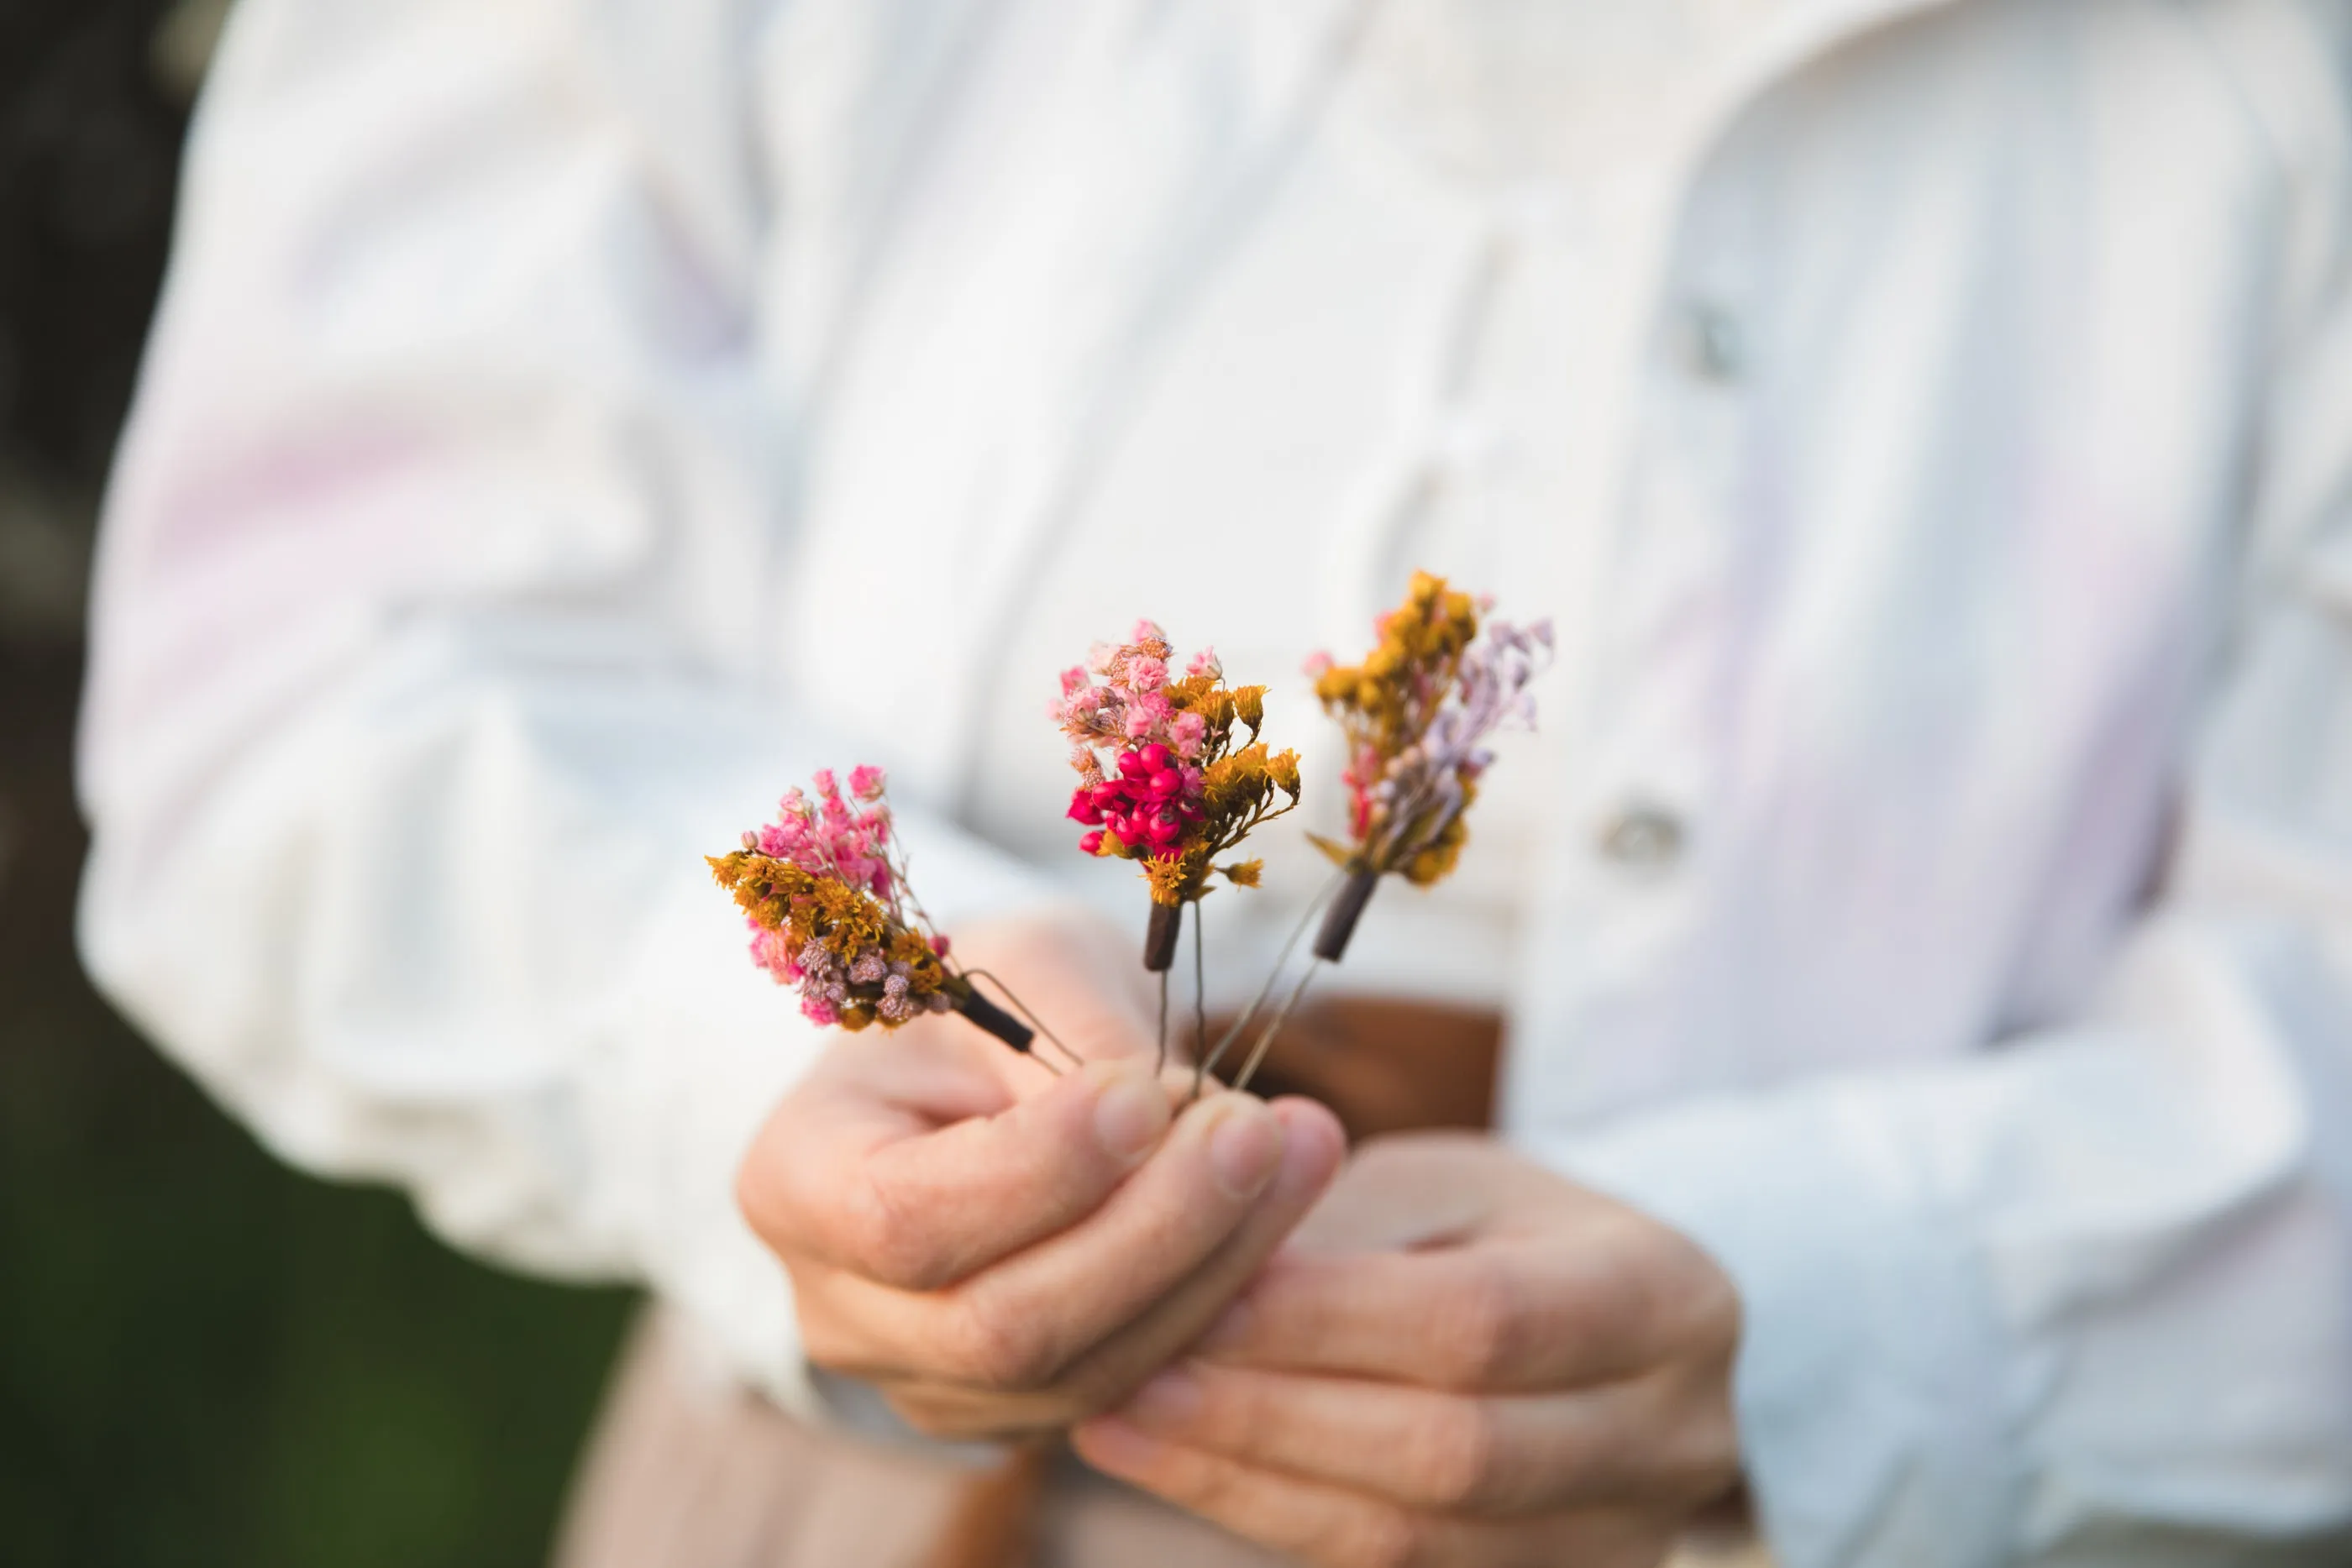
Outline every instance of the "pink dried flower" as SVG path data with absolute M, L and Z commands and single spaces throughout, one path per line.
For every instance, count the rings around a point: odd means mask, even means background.
M 1272 752 L 1257 737 L 1263 720 L 1263 686 L 1227 687 L 1214 652 L 1204 649 L 1188 661 L 1183 679 L 1170 679 L 1173 649 L 1158 624 L 1139 621 L 1129 643 L 1095 649 L 1087 664 L 1103 684 L 1074 685 L 1066 675 L 1054 714 L 1072 745 L 1068 757 L 1079 779 L 1066 812 L 1087 830 L 1077 842 L 1086 854 L 1142 861 L 1155 905 L 1170 911 L 1202 897 L 1213 869 L 1236 879 L 1255 875 L 1255 862 L 1212 863 L 1257 825 L 1294 806 L 1299 793 L 1296 755 Z M 1147 952 L 1147 964 L 1164 968 L 1155 946 Z
M 828 768 L 813 775 L 814 796 L 795 787 L 782 797 L 775 820 L 741 835 L 741 852 L 710 862 L 722 884 L 736 892 L 752 931 L 751 956 L 781 983 L 800 988 L 804 1011 L 817 1021 L 859 1027 L 877 998 L 887 956 L 871 936 L 877 931 L 887 944 L 913 943 L 914 953 L 944 953 L 908 897 L 893 846 L 894 834 L 884 769 L 863 764 L 848 773 L 851 799 L 844 797 L 839 776 Z M 804 891 L 846 888 L 854 894 L 827 893 L 833 913 L 776 901 L 775 888 L 794 876 L 808 879 L 797 884 Z M 929 958 L 925 988 L 950 984 L 950 974 Z M 859 906 L 870 912 L 862 921 L 838 922 Z M 867 934 L 835 952 L 827 941 L 849 942 L 856 931 Z
M 1159 691 L 1147 691 L 1131 698 L 1126 706 L 1125 733 L 1129 738 L 1136 740 L 1153 739 L 1166 735 L 1175 711 L 1167 697 Z
M 741 835 L 741 849 L 707 859 L 714 877 L 732 895 L 751 930 L 750 956 L 778 982 L 797 988 L 802 1013 L 813 1022 L 855 1031 L 877 1024 L 887 1030 L 921 1015 L 954 1011 L 1017 1051 L 1026 1052 L 1042 1030 L 990 1001 L 948 958 L 950 945 L 907 888 L 905 862 L 897 851 L 883 769 L 862 764 L 849 772 L 849 800 L 831 769 L 814 775 L 814 799 L 795 789 L 782 797 L 775 821 Z M 1054 1040 L 1063 1058 L 1076 1065 L 1081 1059 Z
M 1184 712 L 1176 715 L 1170 720 L 1168 728 L 1171 743 L 1180 756 L 1188 758 L 1198 755 L 1206 733 L 1206 721 L 1199 713 Z

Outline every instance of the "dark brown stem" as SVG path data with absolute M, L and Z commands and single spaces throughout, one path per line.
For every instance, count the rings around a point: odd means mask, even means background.
M 1208 1049 L 1205 1005 L 1205 977 L 1203 950 L 1204 936 L 1204 921 L 1200 909 L 1196 907 L 1193 912 L 1192 926 L 1194 1009 L 1195 1036 L 1192 1053 L 1196 1062 L 1202 1059 Z
M 1016 1051 L 1028 1053 L 1035 1035 L 1033 1030 L 973 988 L 968 989 L 952 1002 L 954 1009 L 976 1026 L 997 1038 Z
M 1144 967 L 1149 972 L 1164 973 L 1171 969 L 1175 959 L 1181 925 L 1182 906 L 1162 904 L 1155 902 L 1151 906 L 1143 958 Z
M 1352 871 L 1332 903 L 1318 931 L 1312 950 L 1313 957 L 1335 964 L 1341 959 L 1359 920 L 1377 885 L 1380 874 L 1367 868 Z

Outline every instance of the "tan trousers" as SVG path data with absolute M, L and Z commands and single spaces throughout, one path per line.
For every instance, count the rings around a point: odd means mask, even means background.
M 922 1451 L 887 1447 L 805 1427 L 754 1396 L 712 1384 L 661 1314 L 650 1313 L 624 1356 L 579 1478 L 555 1555 L 556 1568 L 1006 1568 L 969 1556 L 973 1509 L 1000 1505 L 1027 1519 L 1029 1568 L 1281 1568 L 1287 1561 L 1062 1458 L 1016 1496 L 990 1499 L 991 1476 Z M 1690 1547 L 1669 1568 L 1770 1568 L 1769 1559 L 1753 1546 Z

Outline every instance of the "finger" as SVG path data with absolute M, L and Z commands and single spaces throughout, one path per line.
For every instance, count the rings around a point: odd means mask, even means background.
M 1343 1154 L 1344 1138 L 1328 1113 L 1300 1101 L 1270 1107 L 1250 1096 L 1222 1092 L 1186 1112 L 1152 1157 L 1097 1210 L 1066 1230 L 943 1291 L 917 1294 L 836 1280 L 826 1314 L 825 1364 L 867 1375 L 927 1367 L 932 1383 L 992 1395 L 1023 1392 L 1057 1396 L 1054 1385 L 1099 1349 L 1085 1382 L 1098 1402 L 1117 1397 L 1202 1332 L 1328 1184 Z
M 1402 1568 L 1412 1563 L 1474 1561 L 1461 1554 L 1440 1556 L 1437 1521 L 1416 1517 L 1401 1507 L 1317 1483 L 1259 1469 L 1218 1455 L 1160 1440 L 1123 1421 L 1109 1417 L 1083 1424 L 1072 1432 L 1073 1445 L 1082 1458 L 1096 1468 L 1247 1538 L 1312 1563 L 1339 1568 Z
M 1634 1499 L 1665 1502 L 1715 1489 L 1736 1461 L 1736 1438 L 1660 1376 L 1562 1395 L 1471 1396 L 1390 1384 L 1258 1372 L 1191 1361 L 1161 1373 L 1118 1414 L 1154 1437 L 1380 1498 L 1412 1510 L 1486 1516 L 1524 1516 Z
M 869 1082 L 814 1096 L 789 1124 L 772 1127 L 755 1145 L 740 1184 L 753 1227 L 780 1251 L 801 1253 L 898 1289 L 930 1290 L 945 1286 L 1066 1228 L 1092 1210 L 1144 1160 L 1171 1124 L 1171 1097 L 1142 1064 L 1105 1061 L 1067 1075 L 1039 1094 L 940 1126 L 927 1124 L 942 1101 L 942 1088 L 927 1085 L 914 1103 Z
M 1089 1464 L 1240 1534 L 1324 1568 L 1521 1568 L 1571 1563 L 1581 1568 L 1648 1568 L 1664 1559 L 1676 1528 L 1675 1519 L 1641 1510 L 1612 1509 L 1560 1513 L 1506 1522 L 1448 1519 L 1159 1439 L 1115 1418 L 1084 1424 L 1073 1433 L 1074 1448 Z
M 899 1383 L 891 1389 L 891 1401 L 911 1423 L 933 1437 L 961 1438 L 1061 1427 L 1119 1404 L 1199 1335 L 1318 1200 L 1344 1157 L 1344 1134 L 1328 1111 L 1309 1102 L 1286 1100 L 1274 1103 L 1286 1128 L 1283 1167 L 1234 1234 L 1195 1270 L 1142 1314 L 1082 1355 L 1048 1386 L 1030 1393 L 935 1382 Z
M 1277 1257 L 1204 1340 L 1201 1352 L 1213 1360 L 1274 1369 L 1354 1375 L 1460 1390 L 1538 1391 L 1596 1385 L 1633 1375 L 1670 1355 L 1707 1303 L 1664 1301 L 1649 1286 L 1652 1271 L 1626 1265 L 1605 1237 L 1580 1247 L 1574 1238 L 1542 1240 L 1493 1239 L 1423 1251 L 1324 1254 L 1288 1251 Z

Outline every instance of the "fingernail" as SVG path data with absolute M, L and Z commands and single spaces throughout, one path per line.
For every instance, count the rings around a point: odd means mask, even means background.
M 1099 1093 L 1095 1112 L 1095 1128 L 1100 1147 L 1122 1164 L 1131 1164 L 1142 1157 L 1159 1140 L 1171 1117 L 1167 1096 L 1155 1083 L 1132 1076 L 1117 1078 Z
M 1282 1137 L 1273 1114 L 1258 1103 L 1240 1103 L 1228 1113 L 1213 1132 L 1210 1144 L 1210 1162 L 1217 1183 L 1228 1197 L 1237 1200 L 1252 1198 L 1266 1186 L 1279 1165 Z

